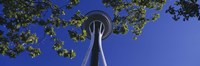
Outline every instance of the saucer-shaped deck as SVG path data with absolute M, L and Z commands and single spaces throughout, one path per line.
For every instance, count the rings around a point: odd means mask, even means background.
M 105 12 L 99 10 L 95 10 L 90 12 L 89 12 L 85 15 L 89 18 L 83 23 L 82 28 L 83 30 L 84 28 L 87 32 L 87 36 L 90 40 L 91 37 L 89 29 L 90 27 L 91 22 L 99 21 L 103 23 L 104 27 L 104 31 L 105 30 L 103 34 L 102 39 L 104 39 L 108 37 L 112 32 L 112 24 L 110 18 Z M 95 29 L 97 29 L 96 27 Z

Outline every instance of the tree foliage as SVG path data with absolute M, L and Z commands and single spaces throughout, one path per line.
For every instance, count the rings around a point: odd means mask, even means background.
M 124 34 L 128 32 L 129 28 L 128 29 L 129 25 L 128 27 L 129 24 L 132 28 L 133 27 L 131 31 L 132 31 L 133 35 L 134 33 L 135 35 L 133 39 L 137 39 L 137 35 L 138 37 L 142 32 L 142 30 L 147 22 L 152 21 L 158 20 L 156 19 L 159 18 L 159 14 L 158 13 L 154 13 L 153 12 L 152 17 L 147 18 L 147 9 L 152 10 L 161 10 L 163 6 L 166 2 L 166 0 L 104 0 L 102 1 L 106 7 L 112 7 L 112 8 L 114 11 L 114 19 L 112 21 L 114 26 L 113 33 L 118 34 Z M 124 12 L 123 11 L 127 14 L 125 15 L 121 15 L 120 12 Z
M 60 6 L 52 1 L 53 0 L 0 0 L 0 5 L 4 6 L 3 7 L 3 14 L 0 15 L 0 26 L 4 26 L 6 30 L 0 30 L 0 54 L 8 56 L 12 58 L 14 58 L 21 53 L 25 51 L 28 51 L 30 56 L 33 58 L 41 54 L 40 48 L 34 47 L 34 45 L 39 44 L 38 42 L 39 36 L 38 38 L 37 33 L 33 33 L 30 29 L 31 24 L 32 25 L 36 25 L 40 26 L 44 28 L 44 33 L 49 36 L 54 40 L 54 44 L 52 48 L 57 51 L 58 55 L 69 58 L 72 58 L 76 56 L 76 53 L 72 50 L 68 50 L 62 47 L 65 43 L 58 38 L 56 37 L 56 33 L 54 29 L 59 27 L 64 28 L 69 27 L 69 26 L 77 29 L 81 27 L 82 23 L 88 18 L 86 16 L 82 15 L 80 11 L 77 11 L 73 16 L 72 15 L 70 20 L 65 20 L 60 17 L 60 16 L 65 15 L 65 11 L 72 9 L 73 7 L 78 5 L 80 1 L 78 0 L 69 0 L 69 1 L 66 5 L 62 6 Z M 152 13 L 152 16 L 147 18 L 147 9 L 150 10 L 157 10 L 155 11 L 161 10 L 163 6 L 166 2 L 166 0 L 102 0 L 102 3 L 106 6 L 104 7 L 112 8 L 114 17 L 112 21 L 114 26 L 113 29 L 113 33 L 118 34 L 125 34 L 129 31 L 129 27 L 133 27 L 132 28 L 131 30 L 134 35 L 135 33 L 134 39 L 137 39 L 137 35 L 138 37 L 142 32 L 142 30 L 147 22 L 151 21 L 155 21 L 155 20 L 160 17 L 158 13 Z M 79 31 L 71 30 L 69 29 L 68 31 L 70 39 L 71 37 L 75 42 L 79 41 L 83 41 L 86 39 L 87 33 L 85 30 Z M 126 15 L 119 14 L 122 12 L 126 13 Z M 46 14 L 51 14 L 49 15 Z
M 60 16 L 65 15 L 66 10 L 68 10 L 75 6 L 79 3 L 79 0 L 69 0 L 71 1 L 67 3 L 69 4 L 64 5 L 65 7 L 58 6 L 58 4 L 56 4 L 50 0 L 0 0 L 0 3 L 3 7 L 2 11 L 3 11 L 0 17 L 0 25 L 5 27 L 6 30 L 0 30 L 0 52 L 2 55 L 6 55 L 12 58 L 14 58 L 22 52 L 27 51 L 29 52 L 29 55 L 33 58 L 41 54 L 40 48 L 33 47 L 35 46 L 33 45 L 38 44 L 38 37 L 36 33 L 32 33 L 29 27 L 29 26 L 34 25 L 38 25 L 43 27 L 44 29 L 43 31 L 53 39 L 54 41 L 53 49 L 55 49 L 60 56 L 62 56 L 72 58 L 76 56 L 75 52 L 72 50 L 68 50 L 61 47 L 64 45 L 64 42 L 60 40 L 56 37 L 56 33 L 54 30 L 54 28 L 63 27 L 63 28 L 69 25 L 71 26 L 80 27 L 81 25 L 87 18 L 78 11 L 74 15 L 70 20 L 65 20 L 60 17 Z M 84 31 L 84 34 L 81 33 L 81 39 L 79 40 L 85 40 L 86 35 Z M 45 15 L 48 13 L 52 14 L 49 16 Z M 72 36 L 73 38 L 73 36 L 70 31 L 69 33 L 71 37 Z M 59 53 L 64 53 L 64 55 L 63 55 Z M 76 40 L 78 39 L 73 39 Z
M 166 10 L 166 13 L 168 13 L 174 16 L 172 18 L 176 21 L 177 21 L 182 17 L 183 17 L 183 21 L 190 20 L 188 19 L 193 17 L 198 19 L 199 21 L 200 19 L 200 12 L 199 14 L 200 5 L 198 4 L 198 0 L 179 0 L 175 2 L 173 7 L 173 5 L 168 6 L 170 7 Z

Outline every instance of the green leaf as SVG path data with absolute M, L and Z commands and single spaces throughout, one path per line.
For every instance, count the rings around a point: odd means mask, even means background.
M 62 15 L 65 15 L 65 11 L 63 9 L 62 11 Z
M 25 49 L 30 52 L 34 49 L 32 46 L 29 46 Z

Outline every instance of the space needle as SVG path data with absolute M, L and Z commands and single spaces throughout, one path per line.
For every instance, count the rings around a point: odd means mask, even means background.
M 83 29 L 87 31 L 87 38 L 91 40 L 90 44 L 85 56 L 81 66 L 86 66 L 88 62 L 90 62 L 90 66 L 99 66 L 99 59 L 100 57 L 98 56 L 101 56 L 103 64 L 103 66 L 107 66 L 106 60 L 104 54 L 102 46 L 102 40 L 106 39 L 112 32 L 112 26 L 110 17 L 104 12 L 99 10 L 95 10 L 90 12 L 89 12 L 85 15 L 89 18 L 83 23 L 82 29 Z M 90 61 L 89 59 L 90 57 Z

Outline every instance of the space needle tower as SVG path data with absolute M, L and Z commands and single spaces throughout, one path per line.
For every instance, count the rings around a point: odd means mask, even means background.
M 103 66 L 107 66 L 106 60 L 104 54 L 102 46 L 102 40 L 106 39 L 112 32 L 112 25 L 110 19 L 110 17 L 104 12 L 99 10 L 96 10 L 92 11 L 86 14 L 86 15 L 88 18 L 83 24 L 82 29 L 86 30 L 87 32 L 87 38 L 91 40 L 90 45 L 88 49 L 82 64 L 81 66 L 85 66 L 90 62 L 90 66 L 99 66 L 99 62 L 100 56 L 101 56 L 103 64 Z M 90 60 L 89 59 L 90 57 Z

